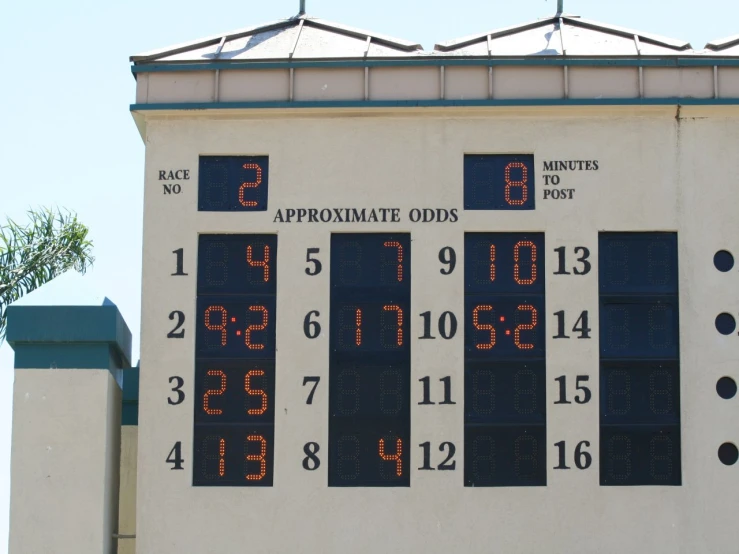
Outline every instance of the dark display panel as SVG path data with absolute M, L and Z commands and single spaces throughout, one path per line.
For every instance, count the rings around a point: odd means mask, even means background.
M 410 485 L 410 245 L 410 234 L 333 234 L 331 241 L 330 357 L 329 374 L 329 486 L 366 486 L 389 487 Z
M 681 480 L 678 261 L 677 250 L 677 237 L 675 233 L 601 233 L 599 239 L 600 339 L 600 483 L 609 486 L 662 485 L 681 485 Z
M 201 156 L 199 166 L 198 211 L 267 211 L 269 172 L 269 156 Z
M 464 210 L 533 210 L 535 206 L 535 172 L 533 155 L 464 155 Z
M 273 480 L 275 373 L 276 258 L 277 237 L 269 235 L 201 235 L 199 239 L 196 338 L 193 484 L 207 486 L 272 486 Z
M 465 486 L 546 486 L 546 370 L 544 234 L 540 233 L 466 233 L 465 238 L 465 459 L 464 476 Z

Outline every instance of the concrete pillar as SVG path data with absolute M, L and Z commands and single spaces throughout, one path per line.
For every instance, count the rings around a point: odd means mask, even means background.
M 15 351 L 15 371 L 11 461 L 10 554 L 115 554 L 118 515 L 121 421 L 121 370 L 130 367 L 131 334 L 116 306 L 107 304 L 102 306 L 9 306 L 7 340 Z

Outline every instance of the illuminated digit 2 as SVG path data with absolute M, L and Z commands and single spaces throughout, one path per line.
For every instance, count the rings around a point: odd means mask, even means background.
M 402 328 L 403 322 L 403 311 L 399 306 L 395 305 L 387 305 L 382 307 L 384 311 L 393 311 L 397 312 L 397 327 L 398 325 L 397 334 L 397 345 L 402 347 L 403 343 L 403 332 Z
M 244 199 L 244 191 L 248 188 L 256 188 L 262 183 L 262 168 L 257 164 L 249 163 L 243 165 L 243 169 L 247 170 L 252 169 L 256 169 L 256 181 L 252 182 L 243 182 L 239 189 L 238 195 L 240 204 L 246 207 L 255 207 L 259 204 L 255 201 L 249 201 Z
M 227 342 L 227 334 L 226 330 L 227 314 L 225 307 L 221 306 L 209 306 L 205 312 L 205 325 L 207 329 L 212 331 L 219 330 L 221 331 L 221 340 L 222 346 L 226 346 Z M 216 325 L 211 323 L 210 317 L 212 312 L 221 312 L 221 323 Z
M 251 378 L 256 377 L 265 376 L 265 371 L 257 369 L 248 371 L 245 377 L 245 392 L 251 396 L 261 396 L 261 407 L 259 408 L 248 409 L 247 413 L 251 415 L 261 415 L 266 412 L 268 405 L 268 400 L 266 392 L 261 389 L 251 389 Z
M 396 461 L 396 473 L 398 477 L 402 477 L 402 461 L 401 457 L 402 453 L 402 441 L 399 437 L 396 441 L 396 454 L 387 454 L 385 451 L 385 441 L 381 438 L 379 441 L 378 449 L 379 455 L 384 461 Z
M 528 195 L 528 170 L 525 164 L 521 162 L 511 162 L 506 166 L 504 174 L 506 186 L 504 192 L 507 203 L 513 206 L 520 206 L 526 203 Z M 511 169 L 516 168 L 522 170 L 522 177 L 520 181 L 518 181 L 511 179 Z M 521 199 L 511 199 L 511 187 L 521 187 Z
M 402 266 L 403 258 L 403 250 L 402 246 L 400 242 L 394 241 L 387 241 L 389 242 L 384 242 L 384 246 L 390 248 L 397 248 L 397 259 L 398 263 L 397 272 L 397 278 L 398 282 L 402 282 L 403 278 L 403 264 Z
M 264 246 L 263 256 L 263 260 L 254 260 L 252 253 L 252 246 L 248 245 L 246 252 L 246 256 L 248 264 L 252 267 L 262 267 L 263 271 L 264 281 L 265 283 L 269 281 L 269 267 L 270 255 L 269 246 L 267 245 Z
M 245 333 L 245 343 L 248 348 L 254 350 L 261 350 L 265 348 L 264 344 L 253 343 L 251 339 L 251 333 L 254 331 L 261 331 L 267 328 L 269 317 L 267 308 L 263 306 L 250 306 L 249 310 L 253 312 L 262 312 L 262 324 L 253 324 L 248 326 Z
M 537 258 L 537 249 L 535 244 L 531 241 L 518 241 L 514 247 L 514 280 L 521 285 L 531 285 L 537 280 L 537 268 L 536 264 Z M 530 248 L 531 256 L 531 274 L 529 279 L 524 279 L 520 278 L 520 267 L 519 263 L 520 257 L 520 247 L 526 247 Z
M 479 305 L 473 309 L 473 326 L 478 330 L 489 332 L 489 342 L 476 344 L 476 348 L 482 350 L 490 350 L 496 345 L 496 332 L 494 326 L 491 324 L 481 324 L 479 321 L 479 311 L 492 311 L 493 307 L 490 305 Z
M 515 328 L 514 335 L 514 342 L 519 349 L 526 350 L 534 349 L 534 344 L 524 343 L 520 342 L 520 332 L 523 330 L 532 330 L 536 327 L 538 318 L 537 311 L 533 306 L 526 304 L 518 306 L 519 311 L 531 311 L 531 324 L 520 324 Z
M 247 438 L 247 444 L 255 442 L 260 443 L 260 454 L 245 454 L 245 458 L 247 462 L 256 461 L 260 462 L 260 470 L 258 474 L 250 473 L 246 473 L 245 478 L 252 481 L 261 480 L 266 474 L 266 464 L 267 442 L 262 435 L 249 435 Z
M 222 415 L 223 409 L 211 408 L 209 404 L 210 400 L 210 396 L 219 396 L 224 394 L 226 390 L 226 374 L 221 370 L 210 370 L 206 372 L 208 376 L 220 376 L 220 389 L 210 389 L 205 392 L 203 398 L 203 408 L 206 413 L 210 415 Z

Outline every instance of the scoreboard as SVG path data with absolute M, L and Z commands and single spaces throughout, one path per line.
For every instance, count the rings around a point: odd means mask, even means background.
M 721 535 L 734 526 L 738 480 L 732 408 L 736 392 L 736 226 L 734 180 L 739 171 L 728 124 L 713 119 L 677 121 L 669 110 L 633 110 L 590 117 L 588 110 L 573 110 L 565 121 L 551 108 L 503 109 L 485 113 L 454 108 L 411 115 L 399 108 L 378 109 L 371 114 L 320 111 L 302 116 L 243 112 L 228 119 L 187 115 L 150 120 L 147 129 L 137 543 L 140 552 L 215 552 L 238 549 L 251 552 L 734 552 Z M 161 175 L 189 175 L 176 195 L 162 190 Z

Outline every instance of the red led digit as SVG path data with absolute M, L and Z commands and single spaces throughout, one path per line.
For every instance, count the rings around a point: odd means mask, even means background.
M 221 438 L 219 442 L 219 476 L 224 478 L 225 472 L 225 439 Z
M 262 435 L 249 435 L 247 438 L 247 442 L 245 446 L 246 453 L 245 458 L 247 462 L 256 461 L 260 462 L 260 470 L 258 474 L 252 473 L 248 473 L 245 475 L 245 479 L 254 481 L 261 480 L 266 474 L 266 464 L 267 442 Z M 260 454 L 248 454 L 247 445 L 254 442 L 260 443 Z
M 246 252 L 246 256 L 248 264 L 252 267 L 259 267 L 263 268 L 264 283 L 269 281 L 269 267 L 270 255 L 269 246 L 267 245 L 264 246 L 263 255 L 263 260 L 257 260 L 253 259 L 252 249 L 252 245 L 248 245 Z
M 382 307 L 384 311 L 393 311 L 397 312 L 397 322 L 398 326 L 397 335 L 397 345 L 402 347 L 403 343 L 403 332 L 402 328 L 403 322 L 403 311 L 399 306 L 395 305 L 387 305 Z
M 505 192 L 505 198 L 509 205 L 516 206 L 520 206 L 526 203 L 528 195 L 528 171 L 526 165 L 521 162 L 511 162 L 506 166 L 504 175 L 506 184 L 504 194 Z M 520 181 L 511 179 L 511 169 L 515 168 L 521 169 L 522 173 L 522 177 Z M 521 187 L 521 199 L 517 200 L 511 198 L 511 187 Z
M 262 370 L 249 370 L 245 377 L 245 392 L 251 396 L 261 396 L 261 408 L 249 409 L 246 412 L 251 415 L 261 415 L 266 412 L 268 405 L 268 400 L 266 392 L 261 389 L 251 389 L 251 377 L 257 377 L 264 376 L 265 372 Z
M 479 305 L 473 309 L 473 325 L 477 330 L 488 331 L 490 338 L 489 342 L 476 344 L 476 349 L 487 350 L 492 349 L 496 343 L 496 332 L 494 326 L 491 324 L 483 324 L 479 322 L 479 311 L 492 311 L 493 307 L 490 305 Z
M 222 415 L 223 409 L 213 408 L 210 407 L 210 396 L 219 396 L 224 394 L 226 390 L 226 374 L 221 370 L 210 370 L 206 372 L 208 376 L 220 376 L 220 389 L 210 389 L 205 392 L 203 398 L 203 408 L 206 413 L 210 415 Z
M 243 165 L 243 169 L 247 170 L 254 169 L 256 170 L 256 181 L 252 182 L 243 182 L 239 189 L 238 195 L 241 205 L 247 207 L 255 207 L 259 204 L 255 201 L 249 201 L 244 199 L 244 191 L 248 188 L 256 188 L 262 183 L 262 168 L 257 164 L 249 163 Z
M 263 306 L 250 306 L 249 310 L 253 312 L 262 312 L 262 324 L 253 324 L 248 326 L 245 333 L 245 343 L 248 348 L 252 350 L 261 350 L 265 348 L 265 344 L 252 343 L 251 338 L 251 333 L 254 331 L 261 331 L 267 328 L 269 318 L 267 308 Z
M 385 441 L 381 438 L 379 441 L 378 449 L 379 455 L 384 461 L 396 461 L 396 473 L 398 477 L 402 477 L 402 461 L 401 457 L 402 453 L 402 441 L 399 437 L 396 441 L 396 454 L 387 454 L 385 450 Z
M 537 280 L 537 267 L 536 263 L 537 259 L 537 249 L 535 244 L 531 241 L 518 241 L 514 247 L 514 279 L 518 284 L 525 285 L 531 285 Z M 520 265 L 519 267 L 520 251 L 521 246 L 530 248 L 531 263 L 530 274 L 530 278 L 526 279 L 520 278 Z
M 520 342 L 520 332 L 523 330 L 532 330 L 536 327 L 538 318 L 537 310 L 533 306 L 526 304 L 518 306 L 518 311 L 527 311 L 531 312 L 531 324 L 520 324 L 515 328 L 514 335 L 514 342 L 519 349 L 526 350 L 534 349 L 534 344 L 524 343 Z
M 490 244 L 490 281 L 493 282 L 495 281 L 496 273 L 495 260 L 496 262 L 496 248 L 494 244 Z
M 356 309 L 355 320 L 356 318 L 356 332 L 355 341 L 357 346 L 360 346 L 362 343 L 362 332 L 361 328 L 362 318 L 362 313 L 361 309 Z
M 403 264 L 402 266 L 403 258 L 403 248 L 400 242 L 394 241 L 387 241 L 389 242 L 384 242 L 384 246 L 390 248 L 397 248 L 397 259 L 398 263 L 397 272 L 397 278 L 398 282 L 402 282 L 403 278 Z
M 209 306 L 205 311 L 205 324 L 206 328 L 212 331 L 221 330 L 221 340 L 222 346 L 226 346 L 227 342 L 227 334 L 226 330 L 227 316 L 227 310 L 222 306 Z M 221 323 L 217 324 L 211 324 L 211 312 L 221 312 Z

